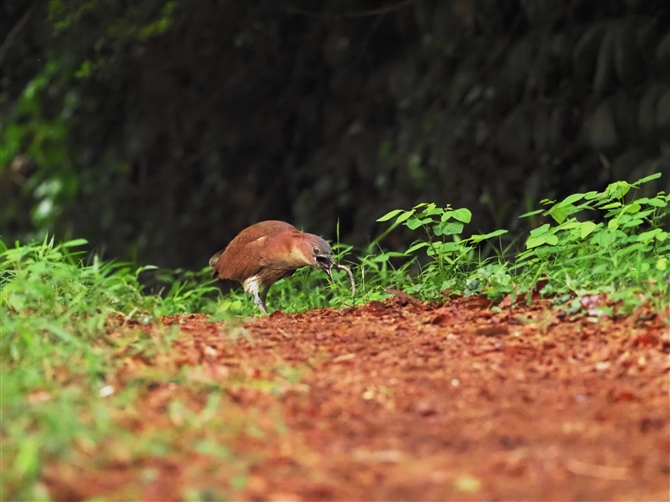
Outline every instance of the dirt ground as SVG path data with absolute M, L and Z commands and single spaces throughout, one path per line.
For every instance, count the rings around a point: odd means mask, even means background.
M 573 315 L 564 314 L 549 302 L 538 300 L 530 306 L 508 306 L 498 313 L 482 298 L 454 298 L 439 306 L 426 306 L 400 294 L 390 300 L 342 310 L 319 309 L 289 316 L 280 312 L 236 326 L 212 323 L 203 315 L 165 317 L 164 324 L 179 326 L 171 361 L 130 358 L 119 372 L 119 386 L 148 365 L 177 368 L 194 379 L 221 385 L 226 397 L 220 432 L 232 454 L 225 462 L 187 448 L 181 454 L 91 463 L 75 469 L 55 462 L 45 470 L 44 483 L 55 498 L 74 500 L 92 497 L 168 500 L 185 498 L 251 500 L 637 500 L 667 501 L 670 497 L 670 427 L 669 378 L 670 328 L 662 316 L 645 307 L 624 318 L 597 317 L 598 299 L 585 300 L 585 310 Z M 138 404 L 141 418 L 124 425 L 139 436 L 149 430 L 168 431 L 176 425 L 168 416 L 168 402 L 177 395 L 197 411 L 206 407 L 208 386 L 196 392 L 158 378 Z M 230 481 L 238 470 L 245 473 L 238 483 Z M 150 465 L 154 476 L 142 475 Z

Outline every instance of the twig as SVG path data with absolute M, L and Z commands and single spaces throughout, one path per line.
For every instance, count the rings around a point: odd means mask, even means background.
M 569 458 L 566 463 L 566 469 L 573 474 L 602 479 L 614 481 L 615 480 L 624 480 L 629 478 L 629 470 L 625 467 L 613 467 L 591 464 L 587 464 L 572 458 Z
M 348 353 L 350 354 L 342 355 L 337 357 L 332 360 L 332 363 L 337 363 L 350 360 L 355 358 L 357 354 L 352 353 Z
M 281 328 L 277 328 L 277 329 L 281 335 L 288 339 L 292 339 L 290 338 L 294 337 Z

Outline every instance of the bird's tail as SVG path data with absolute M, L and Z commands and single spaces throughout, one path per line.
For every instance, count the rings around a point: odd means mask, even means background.
M 209 259 L 209 265 L 212 269 L 212 276 L 215 276 L 217 272 L 216 267 L 217 264 L 220 257 L 223 252 L 224 251 L 220 251 L 215 254 Z

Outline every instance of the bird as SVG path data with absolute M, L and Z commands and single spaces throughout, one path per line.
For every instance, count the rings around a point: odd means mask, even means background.
M 352 290 L 355 294 L 353 275 L 348 268 L 337 264 L 333 258 L 330 244 L 317 235 L 303 232 L 285 221 L 269 220 L 256 223 L 242 230 L 228 245 L 225 249 L 214 254 L 209 261 L 209 265 L 212 269 L 212 277 L 216 277 L 240 282 L 247 293 L 253 295 L 255 303 L 263 314 L 267 316 L 266 299 L 270 287 L 278 280 L 292 276 L 296 270 L 305 266 L 310 266 L 324 271 L 332 281 L 332 268 L 346 269 L 352 282 Z

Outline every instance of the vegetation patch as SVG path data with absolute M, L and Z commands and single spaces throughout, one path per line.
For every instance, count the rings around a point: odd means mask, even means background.
M 541 465 L 545 444 L 558 450 L 552 473 L 596 480 L 581 487 L 598 499 L 618 493 L 595 481 L 619 479 L 632 498 L 656 491 L 669 470 L 658 444 L 667 444 L 667 353 L 670 348 L 668 194 L 634 199 L 637 188 L 657 175 L 633 183 L 615 182 L 604 191 L 576 194 L 525 215 L 537 224 L 525 241 L 513 241 L 505 231 L 464 237 L 470 211 L 427 204 L 388 213 L 379 221 L 393 221 L 389 233 L 402 226 L 423 234 L 404 252 L 386 252 L 373 243 L 353 265 L 359 288 L 352 298 L 345 273 L 337 271 L 332 285 L 305 269 L 276 285 L 268 298 L 271 317 L 244 321 L 257 310 L 248 295 L 237 289 L 221 298 L 205 271 L 172 272 L 105 261 L 79 251 L 85 240 L 51 241 L 0 248 L 2 327 L 2 499 L 83 499 L 101 497 L 160 499 L 219 500 L 226 497 L 360 498 L 365 492 L 388 498 L 394 486 L 411 498 L 474 495 L 483 498 L 515 498 L 513 475 L 542 478 L 532 465 Z M 491 419 L 493 408 L 508 410 L 517 407 L 538 423 L 538 434 L 527 433 L 518 418 Z M 564 483 L 543 487 L 530 484 L 534 496 L 574 497 Z M 629 459 L 621 447 L 634 429 L 643 461 Z M 547 411 L 550 401 L 540 391 L 568 410 L 569 422 Z M 334 248 L 344 262 L 355 250 L 340 242 Z M 603 456 L 587 449 L 588 437 L 596 437 Z M 580 458 L 560 453 L 576 440 Z M 469 448 L 476 440 L 485 429 L 483 447 Z M 459 421 L 464 406 L 472 412 L 468 422 Z M 457 426 L 466 444 L 448 433 Z M 444 469 L 446 457 L 458 460 Z M 554 389 L 548 382 L 564 382 Z

